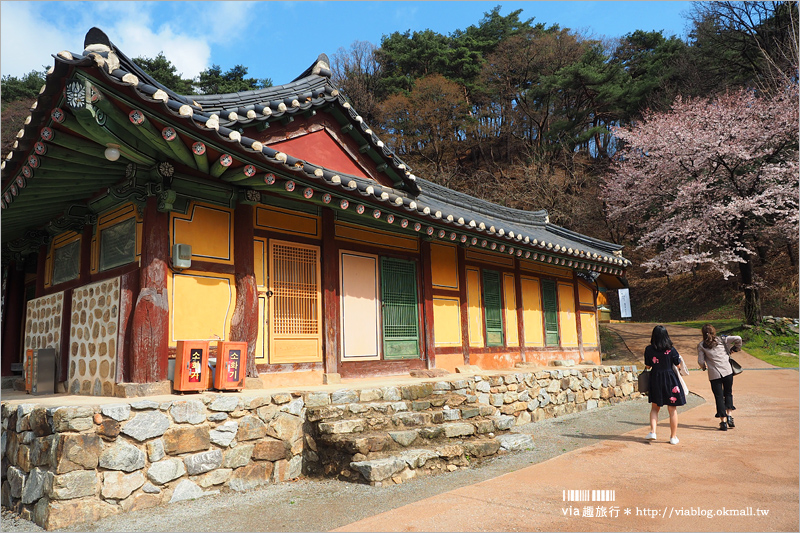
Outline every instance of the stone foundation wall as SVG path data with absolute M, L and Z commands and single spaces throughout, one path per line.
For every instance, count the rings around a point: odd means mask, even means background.
M 471 462 L 501 453 L 533 447 L 530 435 L 509 432 L 514 426 L 608 405 L 640 396 L 636 389 L 636 367 L 583 367 L 469 376 L 429 382 L 411 386 L 339 391 L 307 398 L 308 441 L 315 453 L 306 455 L 307 473 L 365 482 L 375 485 L 401 483 L 418 475 L 467 468 Z
M 128 511 L 214 495 L 222 491 L 242 491 L 306 475 L 333 476 L 372 484 L 401 483 L 417 475 L 467 468 L 476 459 L 534 446 L 531 436 L 510 432 L 514 426 L 636 398 L 636 367 L 579 367 L 469 376 L 459 375 L 402 386 L 324 391 L 283 392 L 253 396 L 230 393 L 207 393 L 159 402 L 143 399 L 91 406 L 42 407 L 31 404 L 2 403 L 2 505 L 49 530 Z
M 2 408 L 2 436 L 3 466 L 2 505 L 49 530 L 118 513 L 213 495 L 223 490 L 245 491 L 261 485 L 298 477 L 302 469 L 304 409 L 303 396 L 284 393 L 255 397 L 211 394 L 159 403 L 147 399 L 115 404 L 48 408 L 25 404 L 12 407 L 4 402 Z

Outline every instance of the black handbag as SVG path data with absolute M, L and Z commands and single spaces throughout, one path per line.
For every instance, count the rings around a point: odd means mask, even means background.
M 731 357 L 730 358 L 731 350 L 727 343 L 727 336 L 720 335 L 720 339 L 725 349 L 726 353 L 729 357 L 729 362 L 731 366 L 734 377 L 735 376 L 742 373 L 743 369 L 740 364 Z
M 638 391 L 641 393 L 649 393 L 650 385 L 650 375 L 651 371 L 646 369 L 638 375 Z

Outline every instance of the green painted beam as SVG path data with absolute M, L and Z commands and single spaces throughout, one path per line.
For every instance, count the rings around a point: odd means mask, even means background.
M 38 166 L 33 167 L 35 176 L 39 169 L 43 170 L 62 171 L 75 173 L 98 174 L 102 174 L 107 175 L 111 172 L 117 172 L 124 173 L 126 167 L 125 163 L 112 162 L 105 160 L 91 159 L 84 162 L 79 160 L 69 161 L 61 159 L 57 159 L 47 156 L 36 156 L 38 161 Z
M 255 177 L 257 172 L 255 166 L 249 164 L 232 171 L 225 172 L 221 177 L 222 180 L 228 182 L 239 182 L 250 179 Z
M 228 154 L 222 154 L 213 164 L 209 170 L 209 174 L 217 178 L 221 178 L 222 174 L 226 172 L 232 164 L 233 160 L 232 156 Z
M 129 113 L 127 118 L 133 129 L 137 131 L 146 138 L 153 144 L 159 147 L 160 151 L 167 153 L 171 151 L 166 141 L 163 137 L 161 132 L 152 124 L 143 111 L 136 109 Z
M 99 98 L 91 104 L 102 111 L 106 116 L 106 120 L 105 125 L 114 133 L 124 139 L 128 138 L 128 144 L 154 157 L 165 152 L 169 153 L 171 152 L 164 141 L 160 136 L 152 137 L 148 136 L 144 130 L 136 127 L 131 123 L 131 119 L 115 106 L 111 101 L 101 94 Z
M 12 207 L 16 204 L 20 206 L 32 204 L 34 207 L 38 207 L 38 204 L 44 200 L 58 200 L 54 203 L 59 203 L 63 201 L 86 198 L 92 194 L 84 190 L 76 190 L 73 186 L 70 193 L 70 189 L 62 190 L 61 189 L 50 192 L 29 191 L 23 196 L 15 198 L 11 205 Z M 3 219 L 6 216 L 4 210 Z
M 192 146 L 192 153 L 196 163 L 196 167 L 199 171 L 203 173 L 208 174 L 210 170 L 209 165 L 207 153 L 207 149 L 205 144 L 197 140 Z
M 80 135 L 88 136 L 84 129 L 80 126 L 74 118 L 70 117 L 63 125 L 69 128 L 69 132 L 54 129 L 50 127 L 49 139 L 42 135 L 42 140 L 48 148 L 52 145 L 55 145 L 75 151 L 79 151 L 88 154 L 105 159 L 104 152 L 106 146 L 100 146 L 94 141 L 74 136 L 69 134 L 73 132 L 78 133 L 72 126 L 77 126 L 84 132 Z
M 177 159 L 190 168 L 197 169 L 197 164 L 195 158 L 183 142 L 175 129 L 171 127 L 165 127 L 161 134 L 169 150 Z
M 85 131 L 85 135 L 103 146 L 110 144 L 114 144 L 120 146 L 120 151 L 125 158 L 135 163 L 150 166 L 155 165 L 156 161 L 153 157 L 141 153 L 104 127 L 97 123 L 97 122 L 88 110 L 82 111 L 76 110 L 75 116 L 78 123 L 82 126 Z
M 39 175 L 43 171 L 47 171 L 56 173 L 63 172 L 71 174 L 85 175 L 99 174 L 105 176 L 114 174 L 125 175 L 125 163 L 119 164 L 115 164 L 108 161 L 102 165 L 98 165 L 73 163 L 56 159 L 49 159 L 46 157 L 39 157 L 39 166 L 33 168 L 33 173 L 34 177 Z
M 37 145 L 36 152 L 37 156 L 44 159 L 55 159 L 67 162 L 95 166 L 99 164 L 105 165 L 109 164 L 114 165 L 119 165 L 108 161 L 104 155 L 104 150 L 93 143 L 91 144 L 96 148 L 91 150 L 81 149 L 73 149 L 67 148 L 50 143 L 42 143 L 44 153 L 39 154 L 39 145 Z
M 152 146 L 150 143 L 142 140 L 131 132 L 135 130 L 128 131 L 127 126 L 123 126 L 107 117 L 104 122 L 95 120 L 96 123 L 106 132 L 120 140 L 118 144 L 129 147 L 140 155 L 144 155 L 156 161 L 162 160 L 164 156 L 161 151 Z

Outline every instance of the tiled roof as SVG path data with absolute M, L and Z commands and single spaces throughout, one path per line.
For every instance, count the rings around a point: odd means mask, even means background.
M 572 266 L 573 262 L 582 265 L 584 260 L 609 266 L 600 270 L 619 275 L 631 262 L 621 257 L 621 246 L 590 238 L 549 223 L 545 211 L 524 211 L 499 206 L 415 177 L 407 167 L 375 134 L 330 83 L 327 57 L 323 55 L 297 79 L 288 84 L 252 91 L 220 95 L 186 96 L 169 91 L 145 73 L 112 45 L 87 44 L 83 54 L 59 53 L 39 101 L 60 88 L 59 84 L 49 82 L 64 77 L 71 66 L 96 68 L 110 82 L 120 87 L 134 88 L 136 96 L 145 103 L 161 104 L 162 114 L 180 125 L 191 125 L 197 136 L 215 141 L 222 146 L 238 146 L 251 161 L 262 161 L 292 173 L 308 181 L 322 182 L 331 192 L 360 193 L 378 205 L 383 204 L 389 209 L 401 209 L 418 218 L 427 219 L 438 226 L 449 226 L 462 235 L 475 234 L 472 240 L 505 242 L 519 257 L 521 251 L 527 257 L 540 255 L 538 251 L 547 252 L 548 262 L 555 258 L 557 263 Z M 300 160 L 241 135 L 239 127 L 276 116 L 293 114 L 332 104 L 347 115 L 373 147 L 379 149 L 404 179 L 404 189 L 382 186 L 369 180 L 339 173 L 310 162 Z M 20 133 L 18 144 L 2 164 L 4 192 L 19 173 L 39 136 L 46 109 L 35 110 Z M 92 35 L 93 30 L 86 36 L 98 44 L 98 34 Z M 9 203 L 2 199 L 4 210 Z

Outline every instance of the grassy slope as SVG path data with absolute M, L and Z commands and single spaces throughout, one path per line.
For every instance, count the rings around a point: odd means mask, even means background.
M 743 319 L 743 294 L 739 289 L 736 277 L 725 280 L 717 272 L 701 271 L 694 274 L 685 274 L 669 278 L 644 272 L 641 268 L 634 267 L 628 272 L 634 320 L 652 322 L 671 322 L 683 320 L 700 320 Z M 786 254 L 778 254 L 770 263 L 757 266 L 756 271 L 763 283 L 761 290 L 762 311 L 764 315 L 798 317 L 798 268 L 790 265 Z

